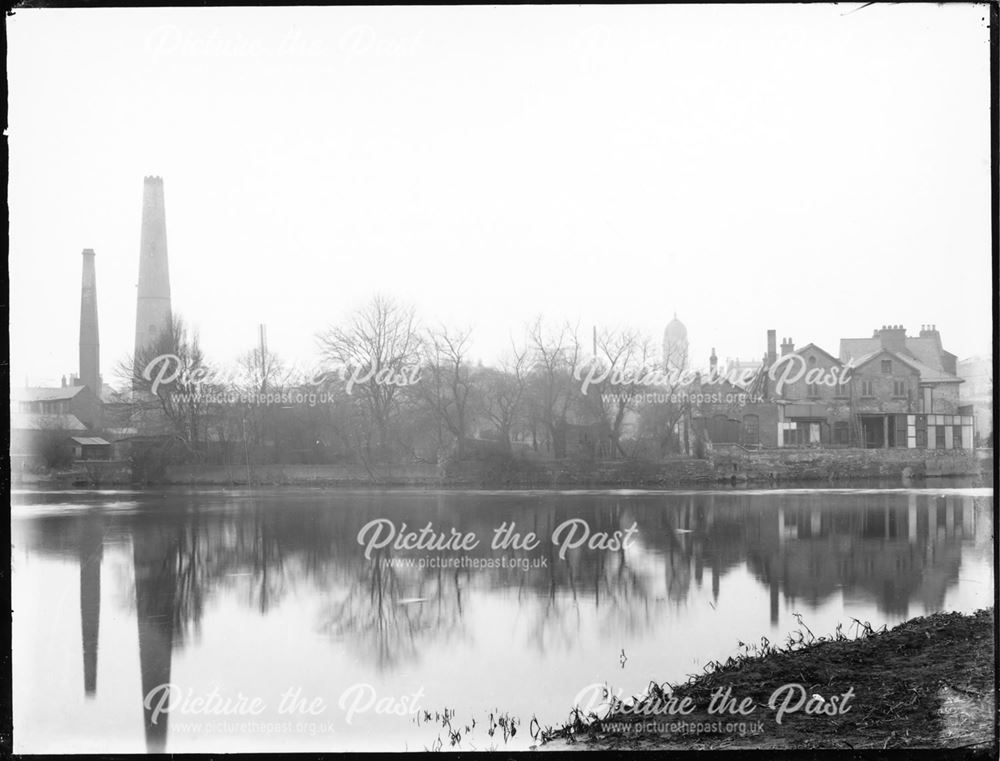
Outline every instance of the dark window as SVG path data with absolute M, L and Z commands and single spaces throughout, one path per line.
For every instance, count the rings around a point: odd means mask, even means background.
M 834 444 L 847 446 L 849 443 L 849 426 L 847 422 L 843 421 L 834 422 L 833 429 Z
M 892 374 L 892 364 L 891 360 L 881 360 L 881 369 L 883 374 Z
M 916 415 L 916 446 L 920 448 L 927 448 L 927 423 L 926 416 L 922 415 Z
M 807 387 L 807 393 L 808 397 L 813 398 L 817 398 L 820 396 L 818 384 L 814 383 L 810 383 Z
M 945 444 L 945 426 L 939 425 L 934 427 L 936 428 L 935 435 L 935 449 L 944 449 L 946 445 Z
M 861 394 L 866 397 L 870 397 L 874 396 L 873 385 L 873 380 L 863 380 L 862 385 Z
M 897 380 L 893 382 L 893 392 L 894 396 L 899 397 L 906 397 L 905 382 L 903 381 Z
M 751 446 L 757 445 L 759 441 L 759 419 L 757 415 L 753 414 L 748 414 L 743 416 L 743 435 L 744 445 Z
M 958 449 L 962 448 L 962 425 L 954 425 L 953 428 L 953 448 Z
M 894 415 L 895 431 L 895 437 L 894 446 L 905 448 L 908 446 L 907 439 L 907 415 Z

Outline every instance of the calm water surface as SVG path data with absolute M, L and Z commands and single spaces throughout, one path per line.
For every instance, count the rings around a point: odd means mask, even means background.
M 595 681 L 638 694 L 651 681 L 677 681 L 739 651 L 737 642 L 781 641 L 799 626 L 793 612 L 818 636 L 859 619 L 877 626 L 940 610 L 970 611 L 992 604 L 992 489 L 932 488 L 673 492 L 195 491 L 14 492 L 12 510 L 14 733 L 17 752 L 107 751 L 420 750 L 449 739 L 440 725 L 393 713 L 407 696 L 428 712 L 455 709 L 454 727 L 477 724 L 460 748 L 528 748 L 531 716 L 546 724 L 562 722 L 579 691 Z M 480 545 L 469 553 L 379 550 L 368 560 L 356 535 L 367 522 L 381 518 L 411 527 L 476 533 Z M 144 694 L 165 683 L 176 685 L 177 696 L 258 699 L 261 711 L 252 716 L 159 713 L 143 703 Z M 549 538 L 558 524 L 581 517 L 595 533 L 637 528 L 635 539 L 625 550 L 572 549 L 563 560 Z M 544 540 L 532 551 L 490 550 L 493 532 L 505 522 Z M 487 733 L 490 713 L 508 713 L 523 722 L 513 739 Z M 353 685 L 360 696 L 381 706 L 349 716 L 337 701 Z M 278 711 L 282 695 L 325 701 L 323 710 L 309 716 L 300 701 L 289 714 Z M 435 568 L 435 561 L 465 555 L 465 568 Z

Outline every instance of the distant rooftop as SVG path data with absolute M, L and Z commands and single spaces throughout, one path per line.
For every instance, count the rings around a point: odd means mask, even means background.
M 12 400 L 21 401 L 53 401 L 69 399 L 73 398 L 83 390 L 86 386 L 65 386 L 63 387 L 15 387 L 11 388 L 11 396 Z
M 40 431 L 44 430 L 61 431 L 86 431 L 87 427 L 73 414 L 51 415 L 28 413 L 12 413 L 10 426 L 11 430 L 31 430 Z

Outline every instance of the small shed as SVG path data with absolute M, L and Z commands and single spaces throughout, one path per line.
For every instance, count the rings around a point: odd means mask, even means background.
M 111 444 L 103 438 L 97 437 L 70 437 L 70 442 L 73 449 L 73 456 L 75 460 L 109 460 L 111 457 Z

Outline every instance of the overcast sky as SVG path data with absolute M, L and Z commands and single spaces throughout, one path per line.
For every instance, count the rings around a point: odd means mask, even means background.
M 77 369 L 81 250 L 96 249 L 102 370 L 107 382 L 133 343 L 143 175 L 164 177 L 173 307 L 196 327 L 209 358 L 226 363 L 255 344 L 257 323 L 267 323 L 271 348 L 291 362 L 308 365 L 316 358 L 315 334 L 380 292 L 414 303 L 423 320 L 473 327 L 477 355 L 490 362 L 532 315 L 599 326 L 634 325 L 659 338 L 675 311 L 688 328 L 694 357 L 760 357 L 767 329 L 836 351 L 841 336 L 866 336 L 883 323 L 937 323 L 947 348 L 961 357 L 991 352 L 988 25 L 985 5 L 832 5 L 696 7 L 320 8 L 19 10 L 9 18 L 11 382 L 51 383 Z

